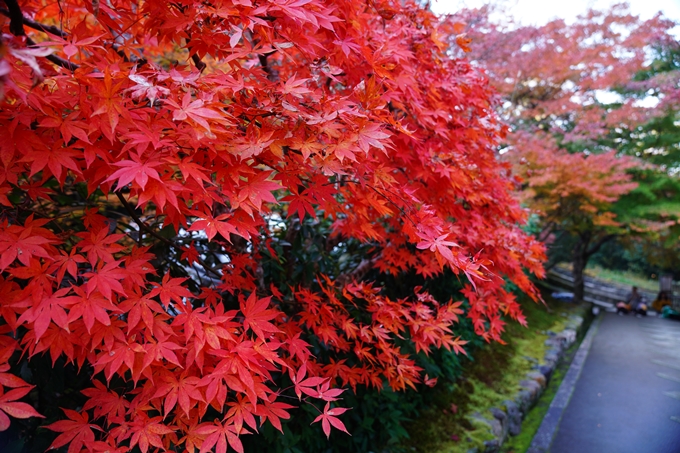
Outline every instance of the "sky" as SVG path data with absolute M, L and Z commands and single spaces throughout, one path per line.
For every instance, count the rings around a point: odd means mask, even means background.
M 508 0 L 508 5 L 513 5 L 510 9 L 515 17 L 525 25 L 542 25 L 555 18 L 563 18 L 568 22 L 576 18 L 576 16 L 583 13 L 590 7 L 598 9 L 606 9 L 609 5 L 621 2 L 614 0 L 560 0 L 556 1 L 546 0 Z M 631 11 L 645 19 L 652 17 L 656 12 L 660 11 L 668 18 L 680 23 L 680 0 L 627 0 L 631 7 Z M 455 13 L 461 6 L 478 7 L 489 2 L 489 0 L 431 0 L 431 9 L 438 14 Z

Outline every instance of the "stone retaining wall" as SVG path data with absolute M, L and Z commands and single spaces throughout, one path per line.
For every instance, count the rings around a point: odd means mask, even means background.
M 579 332 L 584 326 L 584 317 L 576 315 L 570 316 L 565 329 L 560 333 L 548 332 L 550 336 L 546 341 L 547 350 L 542 363 L 534 365 L 535 370 L 528 373 L 520 383 L 522 390 L 511 400 L 506 400 L 501 408 L 494 408 L 490 409 L 492 419 L 485 417 L 478 413 L 473 414 L 473 419 L 488 426 L 490 431 L 493 435 L 494 439 L 485 442 L 485 450 L 473 449 L 468 453 L 498 453 L 509 435 L 516 436 L 521 432 L 522 422 L 528 412 L 536 403 L 544 391 L 557 366 L 563 358 L 566 351 L 571 345 L 575 343 Z

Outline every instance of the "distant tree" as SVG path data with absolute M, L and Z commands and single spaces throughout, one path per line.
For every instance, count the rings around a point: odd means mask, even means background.
M 633 81 L 617 90 L 623 99 L 634 99 L 652 106 L 656 112 L 652 118 L 641 124 L 619 124 L 601 139 L 601 143 L 610 145 L 646 164 L 632 171 L 633 178 L 638 183 L 638 187 L 620 199 L 615 208 L 620 219 L 638 219 L 638 224 L 643 225 L 647 234 L 619 241 L 619 245 L 635 250 L 648 273 L 661 271 L 678 273 L 680 267 L 680 113 L 680 42 L 670 37 L 654 46 L 652 54 L 654 58 L 650 64 L 634 76 Z
M 537 238 L 549 245 L 555 241 L 555 235 L 568 234 L 576 239 L 571 255 L 573 267 L 575 299 L 582 300 L 584 295 L 583 273 L 590 258 L 608 241 L 619 235 L 628 233 L 632 225 L 621 221 L 612 209 L 621 196 L 628 193 L 637 186 L 628 171 L 636 165 L 633 160 L 617 157 L 614 151 L 598 154 L 572 153 L 559 149 L 553 140 L 553 148 L 547 148 L 551 142 L 550 137 L 540 137 L 541 133 L 535 134 L 522 133 L 516 138 L 522 143 L 521 160 L 514 166 L 522 182 L 522 200 L 540 216 L 543 225 Z
M 590 11 L 571 24 L 558 19 L 541 26 L 521 26 L 512 22 L 511 15 L 495 14 L 490 6 L 462 12 L 453 19 L 467 22 L 466 36 L 470 41 L 470 58 L 487 72 L 491 81 L 502 97 L 500 111 L 510 127 L 503 156 L 513 163 L 516 172 L 526 179 L 523 186 L 527 191 L 523 199 L 526 205 L 538 213 L 542 223 L 540 240 L 555 240 L 553 233 L 571 235 L 574 246 L 571 257 L 575 279 L 575 292 L 578 299 L 583 297 L 583 271 L 590 257 L 604 243 L 618 236 L 643 231 L 647 219 L 635 217 L 632 211 L 621 217 L 616 201 L 637 186 L 626 173 L 643 162 L 620 157 L 624 150 L 617 141 L 608 140 L 613 131 L 634 130 L 665 113 L 659 106 L 649 107 L 641 105 L 637 96 L 616 97 L 616 93 L 642 86 L 636 79 L 643 70 L 648 70 L 647 61 L 652 48 L 673 41 L 669 31 L 675 23 L 658 16 L 644 22 L 630 13 L 625 5 L 616 5 L 608 11 Z M 649 89 L 660 84 L 649 78 L 645 86 Z

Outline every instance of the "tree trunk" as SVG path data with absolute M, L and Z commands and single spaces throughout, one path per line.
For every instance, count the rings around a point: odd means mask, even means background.
M 591 247 L 593 239 L 592 233 L 587 232 L 580 235 L 578 241 L 573 250 L 572 264 L 573 266 L 572 273 L 574 280 L 574 301 L 578 303 L 583 302 L 584 294 L 584 274 L 589 258 L 600 249 L 602 245 L 616 237 L 616 234 L 609 234 L 594 240 Z
M 573 265 L 572 273 L 574 280 L 574 301 L 577 303 L 583 302 L 584 296 L 584 271 L 586 267 L 589 256 L 588 252 L 588 248 L 590 241 L 590 235 L 581 235 L 574 249 L 572 265 Z

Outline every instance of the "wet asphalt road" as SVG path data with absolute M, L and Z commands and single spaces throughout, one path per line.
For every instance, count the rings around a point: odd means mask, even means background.
M 551 453 L 680 453 L 680 322 L 650 317 L 642 318 L 605 313 L 594 340 L 571 399 L 564 413 L 550 450 Z

